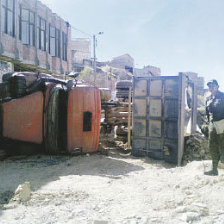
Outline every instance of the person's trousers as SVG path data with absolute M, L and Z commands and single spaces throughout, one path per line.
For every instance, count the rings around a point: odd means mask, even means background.
M 217 169 L 219 161 L 222 161 L 220 162 L 224 163 L 224 134 L 217 134 L 213 124 L 211 124 L 209 129 L 209 149 L 211 157 L 212 157 L 213 169 Z

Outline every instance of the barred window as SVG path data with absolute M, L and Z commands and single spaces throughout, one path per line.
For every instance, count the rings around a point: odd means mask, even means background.
M 1 14 L 2 32 L 3 32 L 10 35 L 11 36 L 15 37 L 15 30 L 14 32 L 15 26 L 15 1 L 13 0 L 2 0 L 2 10 Z

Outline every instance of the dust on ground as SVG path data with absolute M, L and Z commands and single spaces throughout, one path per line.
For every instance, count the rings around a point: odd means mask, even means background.
M 224 223 L 224 170 L 219 169 L 219 177 L 203 176 L 204 169 L 210 169 L 211 161 L 193 161 L 182 167 L 176 166 L 148 158 L 135 158 L 128 153 L 113 149 L 111 142 L 111 148 L 103 155 L 99 153 L 73 157 L 67 156 L 54 156 L 40 155 L 12 157 L 0 162 L 0 224 L 21 223 L 87 223 L 94 224 L 113 223 L 173 223 L 208 223 Z M 25 202 L 19 202 L 13 197 L 16 187 L 27 181 L 31 184 L 31 198 Z

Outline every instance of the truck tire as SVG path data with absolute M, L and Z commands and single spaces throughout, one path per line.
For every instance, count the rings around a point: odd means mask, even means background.
M 59 135 L 60 137 L 59 128 L 59 95 L 61 87 L 57 86 L 54 86 L 50 91 L 50 96 L 47 108 L 47 114 L 46 118 L 47 126 L 46 132 L 45 147 L 46 152 L 50 154 L 55 154 L 59 153 L 60 149 L 59 142 Z

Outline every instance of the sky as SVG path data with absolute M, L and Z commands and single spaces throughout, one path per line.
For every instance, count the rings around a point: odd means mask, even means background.
M 96 52 L 98 61 L 106 61 L 118 56 L 128 53 L 135 59 L 135 67 L 140 68 L 147 65 L 155 66 L 160 68 L 163 75 L 176 75 L 180 72 L 194 72 L 205 77 L 205 82 L 213 78 L 217 79 L 222 90 L 224 90 L 224 0 L 40 0 L 45 4 L 49 6 L 52 10 L 72 25 L 72 36 L 76 38 L 88 36 L 74 29 L 74 27 L 91 35 L 101 32 L 105 34 L 97 36 L 97 45 Z

